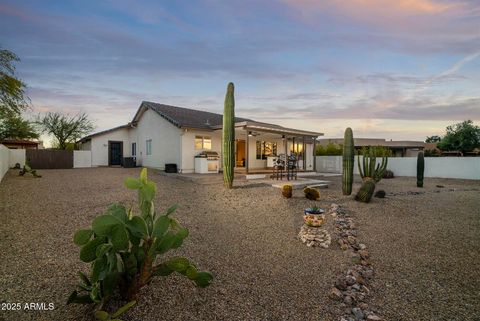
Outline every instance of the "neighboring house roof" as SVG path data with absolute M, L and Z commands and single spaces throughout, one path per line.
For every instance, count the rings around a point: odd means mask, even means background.
M 95 136 L 107 133 L 115 130 L 134 126 L 140 120 L 141 116 L 146 110 L 150 109 L 154 111 L 173 125 L 179 128 L 198 129 L 211 131 L 221 129 L 223 125 L 223 115 L 215 113 L 193 109 L 162 104 L 147 101 L 143 101 L 136 113 L 131 123 L 89 135 L 81 139 L 80 142 L 85 142 Z M 248 130 L 254 130 L 265 131 L 275 133 L 283 133 L 295 135 L 302 135 L 315 137 L 323 135 L 323 133 L 305 131 L 283 127 L 278 125 L 259 122 L 246 118 L 239 117 L 235 117 L 235 121 L 236 127 L 241 126 Z
M 19 145 L 29 145 L 36 146 L 40 144 L 40 142 L 36 141 L 27 140 L 23 139 L 6 139 L 0 141 L 0 144 Z

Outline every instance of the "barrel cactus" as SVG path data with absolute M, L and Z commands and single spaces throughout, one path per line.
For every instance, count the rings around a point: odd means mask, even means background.
M 374 179 L 372 178 L 366 177 L 362 185 L 355 197 L 355 200 L 360 201 L 365 203 L 369 203 L 374 193 L 375 188 L 376 184 Z
M 424 159 L 424 154 L 423 152 L 419 152 L 417 156 L 417 187 L 423 187 L 424 175 L 425 162 Z
M 343 160 L 342 164 L 343 168 L 342 189 L 343 195 L 350 195 L 352 191 L 353 178 L 354 156 L 354 146 L 353 133 L 351 128 L 347 128 L 344 135 L 343 156 Z
M 234 97 L 234 84 L 230 82 L 227 88 L 227 92 L 225 98 L 223 120 L 222 143 L 223 141 L 223 174 L 225 186 L 228 188 L 232 188 L 234 178 L 235 154 L 234 148 L 235 140 L 235 127 L 234 104 L 235 106 Z
M 201 272 L 193 262 L 183 257 L 171 257 L 160 263 L 156 261 L 157 257 L 173 249 L 179 248 L 190 232 L 172 217 L 178 206 L 172 206 L 162 213 L 153 207 L 157 184 L 147 179 L 147 171 L 144 167 L 138 179 L 132 178 L 127 178 L 125 184 L 127 188 L 138 191 L 138 208 L 141 214 L 136 216 L 132 207 L 127 208 L 121 204 L 112 204 L 105 213 L 96 217 L 89 228 L 78 230 L 74 235 L 73 242 L 80 247 L 80 260 L 91 265 L 91 273 L 87 275 L 80 273 L 81 283 L 68 299 L 67 303 L 96 304 L 95 316 L 102 320 L 115 319 L 135 304 L 140 289 L 149 283 L 155 276 L 167 276 L 175 272 L 185 276 L 198 286 L 203 287 L 208 286 L 212 280 L 212 275 L 207 272 Z M 128 303 L 111 314 L 101 309 L 116 293 L 120 294 Z
M 287 184 L 282 187 L 282 195 L 286 198 L 291 198 L 292 196 L 293 186 L 289 184 Z
M 359 155 L 357 159 L 359 172 L 361 177 L 363 181 L 362 185 L 355 198 L 355 200 L 360 201 L 367 203 L 370 202 L 375 190 L 376 183 L 380 181 L 384 175 L 388 162 L 388 158 L 383 151 L 378 150 L 375 148 L 364 149 L 362 163 L 360 160 Z M 379 153 L 383 154 L 381 162 L 377 164 L 377 154 L 381 154 Z

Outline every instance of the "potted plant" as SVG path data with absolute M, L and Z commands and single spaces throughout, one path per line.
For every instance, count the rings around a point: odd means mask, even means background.
M 322 226 L 325 221 L 325 219 L 324 210 L 315 205 L 310 208 L 308 208 L 304 209 L 304 221 L 307 226 L 316 227 Z

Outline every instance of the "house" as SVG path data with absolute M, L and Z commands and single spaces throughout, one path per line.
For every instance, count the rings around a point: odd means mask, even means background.
M 392 151 L 392 156 L 397 157 L 413 157 L 417 156 L 418 152 L 424 150 L 426 142 L 418 141 L 387 141 L 386 139 L 366 138 L 354 138 L 354 143 L 355 149 L 360 149 L 363 147 L 374 146 L 378 146 L 387 148 Z M 324 145 L 331 143 L 343 145 L 344 138 L 332 138 L 330 139 L 322 139 L 318 140 L 319 144 Z
M 36 141 L 21 139 L 5 139 L 0 141 L 0 145 L 1 144 L 11 149 L 43 149 L 43 142 L 41 141 Z
M 178 171 L 182 173 L 191 173 L 195 171 L 195 156 L 205 151 L 217 152 L 221 159 L 222 139 L 222 126 L 223 116 L 221 114 L 143 101 L 130 123 L 90 135 L 80 140 L 82 150 L 90 150 L 92 155 L 92 166 L 104 166 L 121 165 L 124 157 L 135 157 L 136 165 L 161 169 L 165 169 L 165 164 L 176 164 Z M 273 158 L 278 155 L 295 153 L 299 160 L 299 167 L 303 170 L 315 170 L 314 147 L 317 137 L 323 135 L 322 133 L 282 127 L 278 125 L 259 122 L 250 119 L 236 117 L 235 122 L 235 132 L 236 142 L 235 146 L 237 170 L 248 172 L 255 170 L 265 169 L 273 166 Z

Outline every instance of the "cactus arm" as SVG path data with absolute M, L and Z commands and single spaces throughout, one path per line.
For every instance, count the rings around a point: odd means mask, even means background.
M 364 172 L 362 170 L 362 166 L 360 164 L 360 155 L 357 155 L 357 162 L 359 173 L 362 179 L 365 177 L 364 174 Z

